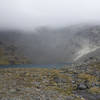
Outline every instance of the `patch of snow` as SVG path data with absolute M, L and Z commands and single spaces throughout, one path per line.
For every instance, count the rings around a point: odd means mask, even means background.
M 99 46 L 88 45 L 84 45 L 76 54 L 76 58 L 73 60 L 76 61 L 85 55 L 89 54 L 90 53 L 95 51 L 100 48 Z

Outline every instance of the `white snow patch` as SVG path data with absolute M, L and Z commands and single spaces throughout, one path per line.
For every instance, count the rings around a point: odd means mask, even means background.
M 78 61 L 77 60 L 85 55 L 87 55 L 87 54 L 95 51 L 100 48 L 99 46 L 87 45 L 86 45 L 82 46 L 82 47 L 76 54 L 76 59 L 75 57 L 74 61 Z

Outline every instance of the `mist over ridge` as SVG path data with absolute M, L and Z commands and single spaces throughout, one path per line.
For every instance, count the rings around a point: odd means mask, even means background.
M 100 9 L 100 1 L 98 0 L 74 0 L 76 1 L 70 0 L 41 0 L 43 1 L 39 0 L 17 0 L 11 1 L 13 0 L 6 1 L 0 0 L 0 23 L 0 29 L 11 29 L 28 30 L 32 30 L 37 27 L 40 26 L 49 26 L 58 27 L 75 24 L 80 23 L 92 22 L 95 21 L 100 22 L 100 13 L 99 15 Z
M 97 53 L 93 53 L 98 51 L 98 55 L 99 55 L 99 50 L 100 44 L 99 46 L 100 30 L 100 1 L 98 0 L 74 0 L 76 1 L 70 0 L 19 0 L 0 0 L 0 41 L 4 43 L 6 45 L 13 45 L 17 47 L 19 49 L 15 50 L 19 53 L 19 52 L 27 57 L 35 64 L 49 64 L 56 63 L 71 62 L 79 60 L 85 57 L 86 56 L 88 57 L 89 55 L 92 56 L 91 53 L 95 56 Z
M 8 30 L 4 30 L 0 31 L 0 41 L 1 41 L 8 45 L 12 44 L 16 46 L 18 48 L 17 51 L 21 53 L 31 60 L 33 64 L 51 64 L 60 63 L 73 62 L 85 57 L 98 56 L 99 54 L 99 52 L 98 52 L 100 47 L 99 42 L 100 42 L 99 37 L 100 39 L 100 25 L 95 23 L 93 24 L 89 24 L 85 23 L 87 24 L 78 24 L 64 27 L 58 28 L 41 27 L 37 27 L 34 31 L 26 31 Z M 28 32 L 28 34 L 26 33 Z M 97 51 L 98 53 L 96 53 Z

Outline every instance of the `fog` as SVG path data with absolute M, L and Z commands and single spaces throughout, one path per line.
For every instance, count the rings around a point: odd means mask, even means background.
M 91 22 L 95 22 L 100 21 L 100 1 L 98 0 L 0 0 L 0 28 L 3 29 L 7 28 L 10 29 L 17 29 L 28 30 L 32 30 L 36 27 L 41 26 L 45 26 L 58 27 L 70 25 L 80 23 Z
M 32 60 L 32 63 L 37 64 L 50 64 L 54 63 L 71 62 L 75 61 L 81 58 L 89 53 L 93 52 L 100 48 L 100 45 L 96 45 L 100 43 L 100 34 L 100 1 L 98 0 L 0 0 L 0 41 L 6 42 L 8 46 L 9 45 L 14 44 L 20 50 L 16 51 L 22 53 L 30 59 Z M 27 34 L 22 34 L 22 33 L 26 33 Z

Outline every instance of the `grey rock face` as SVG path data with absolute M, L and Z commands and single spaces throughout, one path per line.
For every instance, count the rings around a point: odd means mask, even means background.
M 61 78 L 57 77 L 54 77 L 54 81 L 57 83 L 66 83 L 66 79 Z
M 87 87 L 84 83 L 80 83 L 78 86 L 79 91 L 80 90 L 84 90 L 88 88 Z

